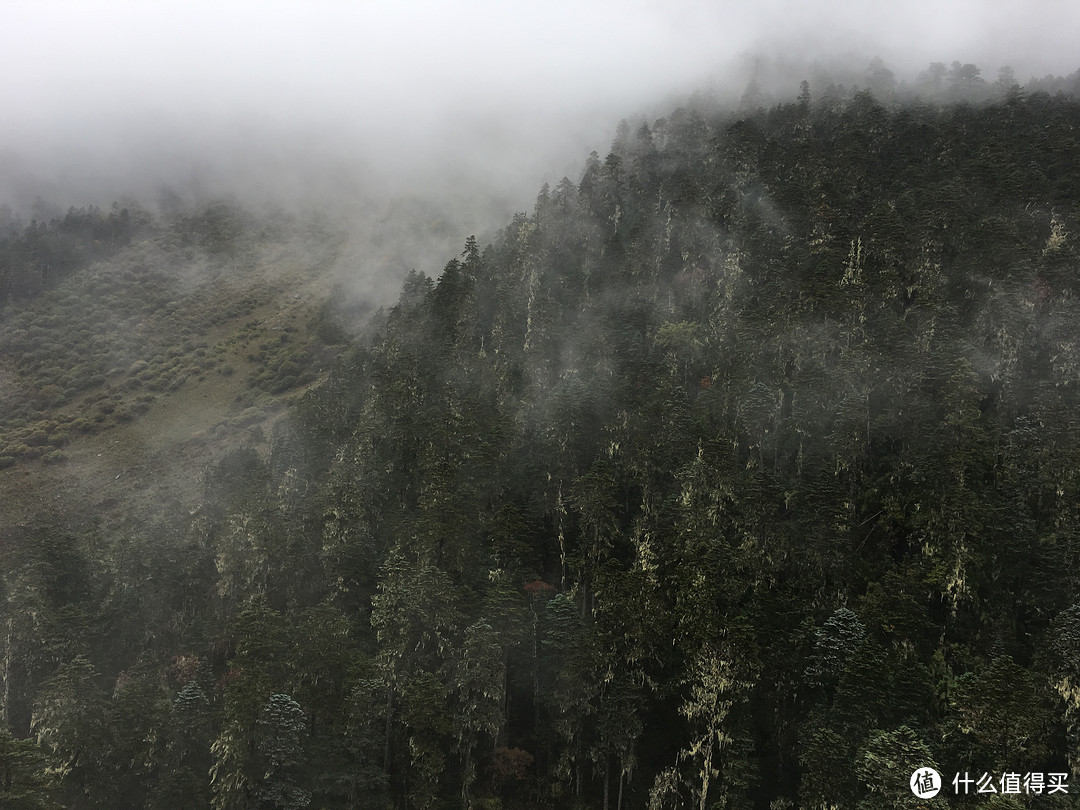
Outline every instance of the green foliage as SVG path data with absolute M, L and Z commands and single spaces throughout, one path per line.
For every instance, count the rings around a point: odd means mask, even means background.
M 847 608 L 840 608 L 832 614 L 822 627 L 815 630 L 816 639 L 813 658 L 806 675 L 812 684 L 821 686 L 834 684 L 866 636 L 866 630 L 856 614 Z
M 967 749 L 965 760 L 984 762 L 999 770 L 1034 770 L 1047 759 L 1046 741 L 1050 732 L 1049 713 L 1050 693 L 1042 683 L 1035 682 L 1030 672 L 1018 665 L 1008 655 L 992 659 L 989 664 L 961 676 L 949 694 L 955 708 L 958 730 Z
M 457 693 L 454 722 L 458 745 L 465 763 L 462 778 L 462 796 L 467 805 L 475 778 L 474 752 L 482 740 L 495 740 L 504 722 L 505 686 L 504 654 L 498 635 L 489 623 L 481 621 L 466 628 L 454 676 Z
M 16 739 L 6 728 L 0 731 L 0 806 L 14 810 L 48 810 L 59 806 L 51 797 L 51 781 L 48 776 L 45 756 L 32 739 Z
M 177 695 L 174 702 L 176 713 L 180 722 L 186 725 L 192 725 L 196 723 L 201 715 L 206 712 L 209 706 L 208 700 L 203 690 L 197 681 L 191 679 Z
M 62 801 L 77 807 L 546 807 L 917 807 L 906 782 L 917 765 L 1059 772 L 1080 761 L 1080 353 L 1077 349 L 1078 102 L 984 83 L 974 65 L 931 66 L 919 104 L 883 63 L 873 62 L 854 91 L 803 86 L 796 102 L 770 107 L 760 87 L 748 87 L 741 114 L 684 108 L 659 121 L 620 126 L 609 156 L 590 155 L 579 183 L 563 180 L 484 248 L 471 238 L 436 278 L 410 273 L 397 304 L 377 314 L 336 363 L 344 304 L 327 306 L 310 321 L 267 322 L 277 291 L 243 275 L 269 250 L 253 217 L 224 201 L 145 227 L 143 240 L 43 285 L 18 276 L 29 298 L 5 314 L 0 341 L 22 394 L 0 391 L 4 456 L 20 463 L 78 451 L 77 435 L 142 418 L 156 394 L 202 381 L 237 387 L 237 410 L 217 431 L 246 430 L 256 444 L 221 454 L 207 469 L 194 512 L 122 531 L 108 522 L 5 528 L 0 646 L 12 784 L 36 792 L 42 769 L 18 736 L 33 727 Z M 194 280 L 152 259 L 172 252 L 205 265 Z M 69 226 L 35 226 L 3 249 L 55 238 Z M 282 396 L 320 380 L 286 410 Z M 329 237 L 313 224 L 311 250 Z M 40 266 L 22 255 L 19 274 Z
M 876 731 L 869 736 L 860 754 L 857 768 L 858 776 L 867 787 L 869 795 L 859 806 L 870 808 L 918 808 L 924 803 L 909 790 L 909 777 L 919 768 L 933 768 L 940 771 L 928 746 L 914 731 L 906 726 L 901 726 L 891 731 Z
M 62 665 L 43 685 L 37 696 L 31 726 L 39 744 L 48 756 L 51 771 L 67 783 L 100 795 L 105 786 L 99 780 L 99 775 L 107 770 L 106 763 L 110 708 L 101 686 L 99 672 L 88 659 L 81 656 Z
M 258 751 L 262 758 L 264 771 L 261 783 L 260 802 L 282 810 L 296 810 L 308 806 L 311 794 L 293 783 L 294 773 L 303 763 L 302 739 L 307 726 L 301 707 L 286 694 L 273 694 L 261 711 L 256 727 L 258 738 Z
M 292 228 L 280 231 L 275 238 L 247 243 L 242 265 L 231 252 L 244 241 L 240 233 L 210 225 L 204 252 L 179 247 L 175 241 L 177 223 L 124 212 L 131 221 L 127 234 L 141 239 L 115 238 L 105 248 L 99 238 L 88 245 L 90 231 L 81 232 L 68 265 L 46 264 L 55 271 L 41 284 L 32 282 L 25 297 L 17 291 L 3 294 L 7 282 L 21 288 L 19 260 L 0 275 L 0 357 L 15 384 L 0 387 L 0 428 L 6 431 L 0 453 L 21 460 L 43 459 L 48 463 L 65 459 L 55 451 L 67 444 L 72 433 L 92 433 L 133 422 L 147 412 L 155 394 L 175 393 L 197 381 L 217 396 L 217 386 L 242 367 L 250 384 L 233 381 L 234 392 L 282 396 L 313 382 L 333 363 L 337 348 L 316 335 L 300 337 L 297 332 L 308 316 L 308 306 L 274 307 L 275 317 L 250 320 L 248 316 L 281 301 L 286 291 L 252 269 L 259 265 L 277 272 L 282 250 L 309 239 Z M 238 223 L 252 218 L 231 207 L 212 204 L 194 221 Z M 296 268 L 301 277 L 319 267 L 327 247 L 309 246 L 309 257 Z M 0 269 L 13 240 L 0 237 Z M 343 333 L 323 331 L 324 338 L 343 344 Z M 70 227 L 60 220 L 30 230 Z M 49 261 L 47 251 L 27 266 Z M 222 378 L 207 378 L 217 368 Z M 255 356 L 250 347 L 263 346 Z

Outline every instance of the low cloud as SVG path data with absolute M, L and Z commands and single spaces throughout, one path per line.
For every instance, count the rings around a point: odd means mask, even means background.
M 930 61 L 976 62 L 991 79 L 1002 64 L 1012 64 L 1018 78 L 1072 71 L 1080 7 L 1068 2 L 1004 3 L 854 2 L 799 3 L 777 0 L 754 3 L 630 2 L 511 4 L 489 0 L 455 3 L 234 2 L 230 3 L 16 2 L 4 6 L 0 43 L 9 70 L 0 92 L 6 122 L 0 137 L 0 202 L 24 211 L 37 196 L 61 206 L 106 203 L 124 194 L 151 200 L 163 185 L 196 198 L 228 194 L 247 200 L 330 207 L 406 196 L 442 201 L 469 232 L 494 228 L 509 212 L 528 208 L 540 184 L 579 175 L 588 151 L 605 152 L 620 117 L 658 115 L 699 86 L 736 99 L 755 67 L 789 82 L 792 98 L 813 65 L 862 65 L 880 55 L 899 77 L 912 76 Z

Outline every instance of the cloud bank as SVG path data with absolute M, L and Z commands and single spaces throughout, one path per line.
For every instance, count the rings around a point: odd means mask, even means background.
M 899 75 L 912 75 L 932 61 L 976 62 L 991 79 L 1000 65 L 1011 64 L 1019 77 L 1072 72 L 1080 8 L 1075 2 L 788 2 L 618 2 L 518 4 L 480 0 L 468 2 L 154 2 L 14 0 L 1 11 L 0 48 L 9 70 L 0 90 L 0 200 L 16 207 L 41 194 L 62 205 L 98 202 L 123 194 L 146 195 L 163 184 L 207 195 L 226 194 L 319 202 L 393 194 L 494 200 L 478 217 L 527 206 L 540 183 L 578 174 L 588 150 L 605 151 L 619 117 L 661 113 L 669 100 L 705 84 L 738 94 L 756 57 L 793 65 L 882 57 Z M 792 97 L 801 76 L 792 75 Z

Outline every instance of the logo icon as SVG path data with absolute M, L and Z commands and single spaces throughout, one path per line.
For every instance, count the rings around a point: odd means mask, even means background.
M 924 799 L 932 798 L 940 792 L 942 785 L 942 777 L 934 768 L 923 767 L 916 770 L 912 775 L 910 781 L 911 790 L 916 797 Z

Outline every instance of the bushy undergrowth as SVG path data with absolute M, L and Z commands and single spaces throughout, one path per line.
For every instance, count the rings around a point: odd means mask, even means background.
M 9 383 L 0 387 L 0 457 L 19 461 L 51 456 L 78 434 L 91 434 L 133 421 L 147 412 L 158 397 L 178 392 L 192 381 L 227 380 L 243 366 L 247 387 L 277 396 L 314 381 L 334 354 L 317 334 L 309 338 L 293 323 L 302 313 L 302 307 L 285 308 L 283 282 L 268 281 L 264 269 L 276 270 L 274 249 L 291 236 L 281 233 L 267 242 L 264 228 L 252 236 L 252 218 L 217 204 L 198 216 L 146 227 L 150 237 L 68 274 L 32 299 L 11 301 L 0 314 L 0 368 Z M 192 230 L 194 221 L 215 233 L 213 250 Z M 206 223 L 228 213 L 228 229 Z

